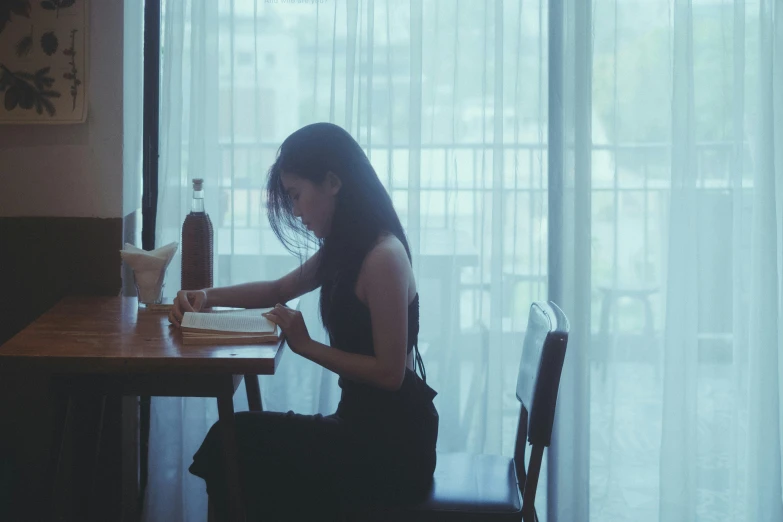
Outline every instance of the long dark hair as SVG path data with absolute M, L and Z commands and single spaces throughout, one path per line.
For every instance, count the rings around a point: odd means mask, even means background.
M 407 239 L 390 197 L 361 147 L 347 131 L 332 123 L 315 123 L 297 130 L 282 143 L 276 160 L 269 170 L 267 185 L 269 221 L 275 234 L 289 251 L 303 260 L 302 250 L 309 243 L 316 242 L 321 252 L 316 272 L 319 284 L 341 282 L 353 286 L 364 258 L 382 233 L 390 233 L 396 236 L 403 245 L 410 261 L 411 255 Z M 316 184 L 322 183 L 330 170 L 341 180 L 341 187 L 337 195 L 330 233 L 325 238 L 315 239 L 294 215 L 292 202 L 282 185 L 281 174 L 285 172 L 308 180 Z M 329 330 L 329 297 L 322 289 L 320 303 L 321 319 Z

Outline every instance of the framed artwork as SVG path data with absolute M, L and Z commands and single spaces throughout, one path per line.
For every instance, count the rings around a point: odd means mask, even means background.
M 0 0 L 0 101 L 0 123 L 11 124 L 35 123 L 44 124 L 82 123 L 86 120 L 87 106 L 87 56 L 89 7 L 87 0 Z

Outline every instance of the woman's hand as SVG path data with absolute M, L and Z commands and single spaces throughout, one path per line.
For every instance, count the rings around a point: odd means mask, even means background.
M 310 336 L 300 311 L 292 309 L 278 303 L 273 309 L 262 315 L 279 326 L 286 338 L 287 343 L 293 352 L 301 355 L 303 351 L 311 340 Z
M 169 315 L 169 321 L 175 326 L 180 327 L 184 312 L 198 312 L 206 307 L 207 295 L 205 290 L 180 290 L 174 300 L 173 307 Z

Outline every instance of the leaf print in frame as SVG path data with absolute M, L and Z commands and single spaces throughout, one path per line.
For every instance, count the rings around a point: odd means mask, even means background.
M 11 16 L 14 15 L 24 17 L 29 19 L 31 7 L 29 0 L 0 0 L 0 33 L 2 33 L 7 23 L 11 21 Z
M 76 0 L 45 0 L 40 3 L 42 8 L 46 10 L 55 11 L 56 15 L 56 18 L 59 18 L 59 13 L 60 9 L 64 9 L 73 6 Z
M 70 57 L 70 61 L 67 63 L 71 66 L 71 70 L 63 75 L 64 78 L 72 81 L 70 89 L 70 93 L 73 99 L 73 106 L 72 110 L 76 109 L 78 90 L 78 86 L 83 82 L 77 77 L 78 72 L 75 61 L 76 52 L 75 47 L 75 36 L 78 30 L 73 28 L 70 33 L 71 35 L 71 46 L 63 51 L 63 54 Z
M 31 26 L 30 30 L 30 34 L 25 36 L 20 39 L 16 45 L 15 51 L 17 56 L 21 58 L 25 57 L 29 54 L 32 49 L 33 43 L 33 27 Z
M 103 2 L 108 0 L 0 0 L 0 20 L 3 30 L 0 34 L 0 92 L 0 130 L 5 125 L 31 124 L 36 125 L 67 124 L 85 124 L 90 106 L 88 97 L 90 89 L 89 38 L 90 5 L 92 1 Z M 5 519 L 0 514 L 0 522 Z M 135 2 L 144 0 L 129 0 Z
M 34 108 L 39 115 L 45 110 L 51 116 L 56 115 L 56 110 L 49 98 L 58 98 L 62 95 L 58 92 L 50 90 L 55 80 L 47 75 L 51 69 L 47 67 L 38 70 L 33 74 L 23 71 L 12 72 L 4 65 L 0 63 L 0 92 L 4 91 L 4 107 L 8 112 L 17 108 L 29 110 Z
M 50 56 L 54 55 L 57 51 L 59 44 L 59 42 L 54 32 L 50 31 L 45 33 L 41 36 L 40 43 L 42 49 L 46 55 Z

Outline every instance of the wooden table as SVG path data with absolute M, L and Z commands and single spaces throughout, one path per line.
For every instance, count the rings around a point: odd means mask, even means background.
M 273 375 L 279 364 L 284 343 L 233 346 L 183 345 L 180 330 L 169 325 L 167 314 L 139 309 L 136 298 L 112 297 L 67 297 L 0 348 L 0 366 L 20 371 L 52 372 L 52 393 L 55 404 L 55 418 L 49 470 L 42 508 L 47 510 L 45 520 L 54 519 L 57 479 L 62 443 L 74 398 L 85 394 L 101 398 L 100 418 L 106 395 L 141 396 L 216 397 L 224 440 L 225 466 L 230 493 L 231 520 L 244 520 L 239 484 L 234 425 L 233 395 L 244 376 L 250 410 L 262 410 L 257 375 Z M 91 468 L 97 461 L 101 438 L 98 430 Z M 92 488 L 88 478 L 87 499 Z

